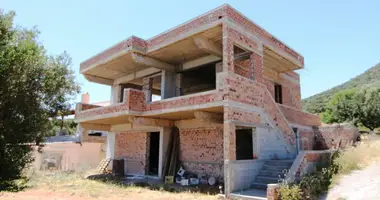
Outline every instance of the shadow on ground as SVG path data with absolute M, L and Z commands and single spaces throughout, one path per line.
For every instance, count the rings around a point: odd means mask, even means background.
M 93 175 L 87 177 L 87 179 L 92 180 L 99 181 L 104 183 L 125 186 L 132 186 L 146 188 L 152 190 L 157 190 L 170 192 L 174 193 L 185 192 L 194 192 L 213 195 L 221 193 L 219 186 L 199 185 L 188 186 L 184 186 L 177 184 L 166 184 L 161 180 L 147 178 L 139 179 L 131 179 L 127 177 L 119 176 L 115 176 L 111 174 L 97 174 Z

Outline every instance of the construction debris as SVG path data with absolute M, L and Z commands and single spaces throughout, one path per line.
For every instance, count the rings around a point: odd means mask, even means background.
M 99 164 L 97 168 L 97 171 L 100 173 L 105 173 L 109 164 L 111 161 L 111 159 L 109 158 L 105 159 L 103 159 Z

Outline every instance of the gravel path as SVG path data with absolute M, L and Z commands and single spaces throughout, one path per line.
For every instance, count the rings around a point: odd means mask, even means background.
M 352 173 L 341 178 L 339 184 L 335 186 L 329 191 L 327 196 L 327 200 L 380 200 L 380 163 L 375 163 L 362 170 L 352 172 Z

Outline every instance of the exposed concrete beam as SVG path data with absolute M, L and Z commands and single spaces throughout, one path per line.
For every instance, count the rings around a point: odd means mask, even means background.
M 111 125 L 104 124 L 100 124 L 84 123 L 80 123 L 81 127 L 87 130 L 93 130 L 106 131 L 110 131 Z
M 190 128 L 207 128 L 211 127 L 216 128 L 214 127 L 223 128 L 223 124 L 219 124 L 207 122 L 196 119 L 189 119 L 187 120 L 181 120 L 175 121 L 175 126 L 176 126 L 181 129 L 181 128 L 185 129 Z
M 111 128 L 111 132 L 120 132 L 133 131 L 140 130 L 148 132 L 149 131 L 159 131 L 160 127 L 145 126 L 141 125 L 134 125 L 130 123 L 125 123 L 127 124 L 120 124 L 112 125 Z
M 175 66 L 161 61 L 157 60 L 153 58 L 136 53 L 132 53 L 131 55 L 134 62 L 138 64 L 148 66 L 148 67 L 152 67 L 163 70 L 173 71 L 175 70 Z
M 125 76 L 120 77 L 114 80 L 113 84 L 116 85 L 123 83 L 126 83 L 132 81 L 132 80 L 147 76 L 153 74 L 158 73 L 162 70 L 155 68 L 151 67 L 149 68 L 135 72 L 129 74 Z
M 213 55 L 220 57 L 222 57 L 222 50 L 217 47 L 210 41 L 207 38 L 199 36 L 195 36 L 197 37 L 194 37 L 194 41 L 196 45 L 197 45 L 199 49 L 203 50 Z
M 181 70 L 185 70 L 189 69 L 203 65 L 214 62 L 221 60 L 221 57 L 213 55 L 209 55 L 197 59 L 186 62 L 181 65 Z
M 131 122 L 132 126 L 132 127 L 137 126 L 141 126 L 158 127 L 172 127 L 174 124 L 174 122 L 170 120 L 158 119 L 151 118 L 145 117 L 139 117 L 129 116 L 128 119 Z
M 129 124 L 120 124 L 112 125 L 110 131 L 113 132 L 120 132 L 127 131 L 132 129 L 132 124 L 128 123 Z
M 201 121 L 213 123 L 223 123 L 223 114 L 221 113 L 215 113 L 200 111 L 195 111 L 194 114 L 195 118 Z
M 113 84 L 113 80 L 99 77 L 91 75 L 84 74 L 85 77 L 88 81 L 93 82 L 94 82 L 98 83 L 112 86 Z

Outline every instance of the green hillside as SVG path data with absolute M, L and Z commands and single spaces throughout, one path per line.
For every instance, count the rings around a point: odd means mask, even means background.
M 338 92 L 343 90 L 356 88 L 375 87 L 380 87 L 380 63 L 377 64 L 363 73 L 340 85 L 334 87 L 321 93 L 312 96 L 302 100 L 303 109 L 311 113 L 320 113 L 324 111 L 324 107 L 333 95 Z

